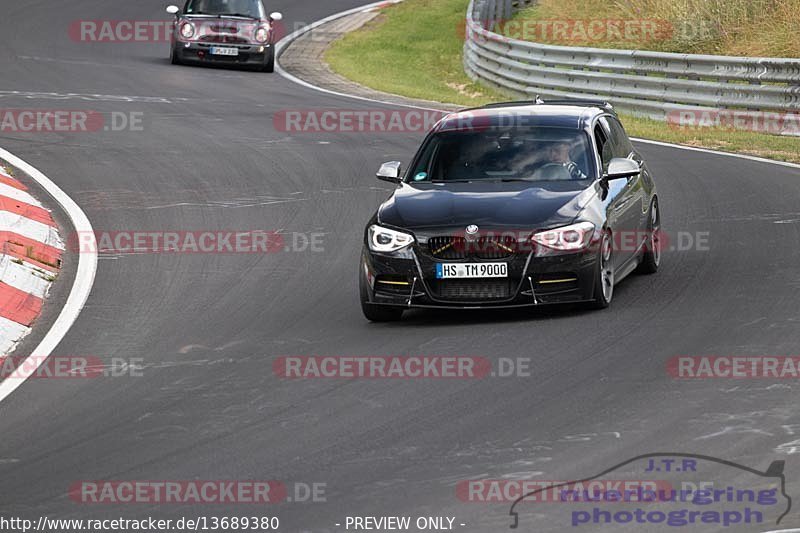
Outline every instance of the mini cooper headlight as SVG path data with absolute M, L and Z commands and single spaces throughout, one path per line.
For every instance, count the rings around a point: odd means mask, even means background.
M 414 237 L 409 234 L 386 228 L 376 225 L 372 225 L 368 231 L 368 242 L 370 250 L 377 252 L 392 252 L 400 250 L 410 245 L 414 242 Z
M 268 40 L 269 36 L 269 29 L 263 26 L 259 26 L 255 31 L 255 40 L 260 43 L 264 43 Z
M 194 25 L 188 22 L 183 22 L 180 27 L 180 33 L 183 38 L 188 39 L 192 38 L 195 34 L 195 30 Z
M 544 246 L 551 249 L 563 251 L 576 251 L 581 250 L 588 246 L 595 231 L 595 225 L 589 222 L 582 222 L 572 225 L 536 233 L 532 235 L 531 240 L 537 244 Z

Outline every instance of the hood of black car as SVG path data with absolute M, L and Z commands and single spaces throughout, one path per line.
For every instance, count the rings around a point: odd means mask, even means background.
M 381 223 L 411 230 L 477 225 L 482 228 L 503 227 L 518 229 L 537 229 L 569 224 L 573 221 L 587 201 L 596 194 L 595 187 L 575 182 L 492 182 L 402 184 L 395 192 L 379 209 L 378 218 Z

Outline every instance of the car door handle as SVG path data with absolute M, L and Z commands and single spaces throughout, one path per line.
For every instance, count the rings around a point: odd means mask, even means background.
M 630 203 L 630 199 L 626 197 L 626 199 L 622 201 L 613 208 L 612 212 L 617 213 L 625 210 L 628 204 Z

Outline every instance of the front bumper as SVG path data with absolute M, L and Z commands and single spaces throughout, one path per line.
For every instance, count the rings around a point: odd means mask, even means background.
M 597 254 L 589 252 L 571 253 L 536 257 L 533 252 L 517 253 L 508 258 L 489 261 L 469 260 L 451 261 L 435 258 L 427 252 L 425 245 L 417 245 L 400 254 L 385 254 L 373 252 L 365 245 L 363 249 L 360 268 L 362 299 L 371 304 L 409 308 L 422 307 L 471 309 L 520 307 L 592 301 L 597 273 Z M 508 262 L 508 278 L 456 280 L 437 280 L 436 275 L 436 263 L 450 263 L 455 262 Z
M 174 53 L 181 62 L 188 63 L 200 63 L 224 65 L 263 66 L 269 62 L 271 56 L 274 52 L 272 44 L 266 43 L 262 45 L 252 44 L 236 44 L 205 42 L 183 42 L 179 41 L 174 44 Z M 238 56 L 211 55 L 211 47 L 238 48 Z

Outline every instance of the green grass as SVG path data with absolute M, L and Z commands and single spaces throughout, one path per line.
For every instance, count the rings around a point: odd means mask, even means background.
M 614 37 L 586 42 L 574 42 L 581 36 L 570 30 L 559 35 L 536 30 L 536 24 L 516 25 L 527 30 L 517 32 L 521 38 L 552 44 L 588 46 L 607 48 L 640 49 L 685 53 L 783 57 L 800 57 L 800 0 L 569 0 L 538 0 L 535 6 L 520 11 L 511 19 L 518 22 L 551 21 L 588 21 L 607 20 L 646 21 L 656 23 L 659 30 L 650 38 L 644 39 L 632 33 L 629 38 Z
M 509 97 L 474 83 L 465 75 L 462 64 L 463 26 L 468 0 L 407 0 L 402 3 L 385 9 L 382 15 L 369 24 L 334 43 L 324 57 L 334 71 L 361 84 L 378 90 L 414 98 L 471 106 L 510 99 Z M 678 129 L 657 121 L 622 115 L 623 122 L 631 136 L 726 151 L 743 153 L 774 159 L 800 163 L 800 139 L 718 128 Z M 655 0 L 629 0 L 630 2 L 659 1 Z M 569 3 L 559 0 L 563 6 Z
M 630 136 L 721 151 L 741 153 L 771 159 L 790 162 L 800 163 L 800 139 L 791 137 L 762 134 L 752 132 L 719 128 L 678 129 L 677 127 L 667 125 L 663 122 L 620 114 L 624 126 Z
M 463 42 L 463 29 L 467 3 L 465 0 L 411 0 L 386 9 L 382 15 L 361 29 L 347 35 L 327 51 L 325 59 L 336 72 L 372 88 L 409 97 L 467 105 L 479 105 L 495 100 L 498 95 L 472 82 L 464 73 L 461 61 Z

